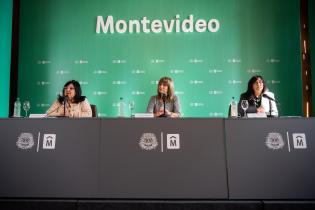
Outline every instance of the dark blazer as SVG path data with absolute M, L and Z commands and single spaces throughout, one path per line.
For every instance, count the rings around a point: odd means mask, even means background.
M 274 94 L 271 92 L 267 91 L 262 95 L 264 95 L 261 99 L 261 106 L 264 107 L 267 116 L 272 117 L 277 117 L 278 115 L 278 111 L 276 101 L 274 98 Z M 255 100 L 255 96 L 251 95 L 248 96 L 246 93 L 242 93 L 238 104 L 238 113 L 240 116 L 244 116 L 244 112 L 241 106 L 241 101 L 243 100 L 247 100 L 249 104 L 249 108 L 246 111 L 246 113 L 257 113 L 257 107 L 256 109 L 254 98 Z
M 247 100 L 249 104 L 249 106 L 247 110 L 246 109 L 246 113 L 257 113 L 257 109 L 254 102 L 254 96 L 247 96 L 247 94 L 246 93 L 242 93 L 240 97 L 240 99 L 238 105 L 238 114 L 243 117 L 244 115 L 244 111 L 241 106 L 241 101 L 243 100 Z

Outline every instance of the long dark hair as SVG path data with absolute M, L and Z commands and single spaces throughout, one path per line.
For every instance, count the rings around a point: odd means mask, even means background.
M 262 76 L 258 75 L 256 75 L 252 77 L 248 82 L 248 84 L 246 94 L 247 97 L 250 97 L 254 95 L 253 84 L 259 79 L 261 79 L 263 83 L 263 88 L 262 93 L 264 93 L 267 89 L 268 91 L 267 85 L 266 87 L 265 81 Z
M 75 80 L 71 80 L 67 82 L 66 83 L 63 88 L 62 91 L 62 95 L 59 95 L 58 97 L 58 101 L 61 103 L 63 103 L 65 97 L 64 94 L 65 91 L 64 91 L 67 86 L 71 84 L 73 85 L 75 90 L 74 103 L 78 103 L 84 101 L 86 97 L 85 96 L 81 96 L 82 92 L 81 87 L 79 82 Z

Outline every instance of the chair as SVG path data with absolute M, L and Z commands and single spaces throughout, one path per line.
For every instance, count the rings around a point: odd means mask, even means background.
M 92 104 L 90 104 L 92 112 L 92 117 L 97 117 L 97 109 L 96 105 Z

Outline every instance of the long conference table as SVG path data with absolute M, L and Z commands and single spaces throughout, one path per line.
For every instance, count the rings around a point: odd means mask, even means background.
M 234 119 L 198 118 L 167 119 L 111 118 L 68 119 L 13 119 L 0 119 L 0 198 L 59 198 L 112 199 L 217 199 L 222 200 L 243 199 L 247 200 L 258 199 L 293 199 L 298 200 L 315 199 L 315 118 Z

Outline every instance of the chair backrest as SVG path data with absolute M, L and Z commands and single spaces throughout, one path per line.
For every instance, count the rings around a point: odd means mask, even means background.
M 96 105 L 92 104 L 90 104 L 92 111 L 92 117 L 97 117 L 97 109 Z

